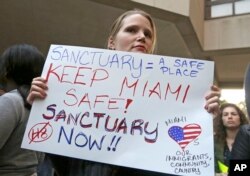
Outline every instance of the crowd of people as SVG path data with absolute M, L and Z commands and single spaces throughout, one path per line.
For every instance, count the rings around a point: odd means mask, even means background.
M 0 63 L 0 83 L 1 87 L 0 108 L 0 176 L 17 176 L 21 175 L 34 176 L 50 176 L 54 175 L 59 176 L 108 176 L 125 175 L 136 176 L 159 175 L 169 176 L 172 174 L 166 174 L 110 165 L 51 154 L 46 154 L 21 148 L 22 139 L 33 101 L 37 99 L 45 99 L 47 95 L 46 91 L 48 87 L 44 78 L 40 77 L 45 60 L 44 56 L 36 47 L 26 44 L 18 44 L 7 48 L 1 56 Z M 212 85 L 204 99 L 206 103 L 204 109 L 215 117 L 215 154 L 216 164 L 215 173 L 219 173 L 228 172 L 224 168 L 228 167 L 230 159 L 235 158 L 246 158 L 250 159 L 249 155 L 244 154 L 245 150 L 249 152 L 250 145 L 249 130 L 248 120 L 242 111 L 235 104 L 224 104 L 220 105 L 220 90 L 216 85 Z M 157 42 L 156 26 L 150 14 L 138 9 L 133 9 L 122 14 L 114 22 L 111 28 L 107 44 L 107 49 L 130 52 L 136 52 L 148 54 L 155 54 L 155 46 Z M 242 146 L 242 140 L 244 140 L 246 146 Z M 245 149 L 237 149 L 241 147 Z

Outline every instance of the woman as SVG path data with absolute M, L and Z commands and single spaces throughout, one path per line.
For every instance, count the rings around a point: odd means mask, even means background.
M 115 50 L 131 52 L 136 52 L 152 54 L 154 51 L 156 43 L 156 32 L 155 25 L 150 15 L 143 11 L 135 9 L 137 10 L 131 10 L 124 13 L 114 21 L 113 25 L 112 25 L 107 45 L 108 49 Z M 89 164 L 89 162 L 84 166 L 86 172 L 88 171 L 90 172 L 81 174 L 82 175 L 95 175 L 108 176 L 116 174 L 115 171 L 117 171 L 116 167 L 111 168 L 111 166 L 102 164 L 93 163 Z M 35 98 L 39 98 L 44 99 L 46 96 L 46 91 L 48 88 L 45 79 L 39 77 L 34 79 L 28 99 L 31 104 Z M 219 89 L 215 86 L 212 86 L 211 91 L 206 97 L 206 108 L 208 112 L 217 112 L 220 93 Z M 132 175 L 134 170 L 129 169 L 129 175 Z M 80 161 L 78 160 L 77 164 L 79 165 Z M 71 159 L 71 161 L 76 161 L 76 160 Z M 92 167 L 94 169 L 88 169 Z M 97 174 L 93 174 L 94 171 Z M 117 175 L 121 175 L 119 172 Z M 119 168 L 118 172 L 121 170 Z M 95 167 L 99 169 L 95 169 Z
M 215 136 L 215 159 L 216 173 L 226 173 L 228 172 L 227 168 L 229 167 L 229 161 L 231 158 L 231 154 L 233 143 L 234 145 L 235 138 L 241 126 L 248 123 L 248 120 L 246 116 L 242 110 L 236 105 L 231 103 L 223 103 L 220 108 L 221 112 L 220 116 L 221 117 L 216 119 L 218 124 L 216 125 Z
M 42 71 L 45 59 L 41 52 L 36 48 L 30 45 L 24 44 L 12 46 L 6 49 L 1 58 L 0 71 L 0 82 L 5 93 L 0 98 L 0 113 L 1 111 L 0 120 L 0 176 L 18 176 L 22 175 L 33 176 L 37 175 L 37 170 L 38 164 L 43 160 L 43 154 L 30 150 L 22 149 L 21 145 L 30 110 L 30 104 L 26 101 L 31 85 L 32 79 L 40 75 Z

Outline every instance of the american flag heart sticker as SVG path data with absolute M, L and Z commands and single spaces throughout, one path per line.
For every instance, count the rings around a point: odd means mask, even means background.
M 187 145 L 194 140 L 199 136 L 202 130 L 201 129 L 200 125 L 196 124 L 189 124 L 183 127 L 183 128 L 179 126 L 171 126 L 173 127 L 169 128 L 168 133 L 171 138 L 177 142 L 182 149 L 183 151 Z

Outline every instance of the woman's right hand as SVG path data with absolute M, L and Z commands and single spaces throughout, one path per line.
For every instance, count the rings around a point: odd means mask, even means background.
M 32 82 L 29 95 L 28 94 L 27 101 L 28 103 L 32 104 L 35 99 L 37 98 L 44 99 L 47 95 L 46 90 L 47 92 L 48 87 L 47 86 L 47 82 L 44 78 L 40 77 L 37 77 L 33 79 Z

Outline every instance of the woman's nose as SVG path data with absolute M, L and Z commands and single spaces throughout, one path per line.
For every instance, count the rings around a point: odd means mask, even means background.
M 137 38 L 138 41 L 144 41 L 145 43 L 145 36 L 144 32 L 139 32 Z

